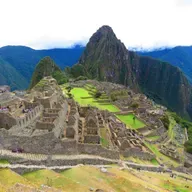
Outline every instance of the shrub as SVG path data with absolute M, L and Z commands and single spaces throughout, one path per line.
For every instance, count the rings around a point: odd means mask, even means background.
M 112 101 L 116 101 L 117 100 L 117 96 L 115 94 L 111 94 L 110 97 Z
M 101 92 L 97 91 L 96 92 L 94 95 L 95 98 L 100 98 L 102 94 Z
M 81 76 L 77 77 L 74 81 L 87 80 L 87 77 L 85 76 Z
M 64 72 L 56 71 L 52 74 L 53 78 L 55 78 L 56 79 L 59 85 L 63 84 L 68 82 L 68 79 Z
M 137 103 L 132 103 L 131 106 L 133 109 L 137 109 L 139 106 L 139 104 Z
M 73 88 L 71 86 L 67 86 L 69 87 L 66 87 L 66 89 L 68 92 L 69 94 L 70 92 Z
M 182 119 L 180 118 L 182 117 L 180 117 L 175 113 L 170 114 L 172 115 L 172 116 L 178 124 L 180 124 Z
M 73 98 L 73 95 L 71 93 L 67 93 L 67 94 L 69 98 Z
M 169 125 L 170 123 L 168 115 L 165 114 L 162 118 L 161 116 L 161 120 L 167 130 L 169 127 Z

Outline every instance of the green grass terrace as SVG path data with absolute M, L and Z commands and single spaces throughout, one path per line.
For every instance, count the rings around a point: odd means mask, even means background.
M 145 127 L 145 124 L 141 121 L 135 116 L 135 120 L 133 119 L 134 115 L 135 114 L 131 114 L 131 113 L 129 114 L 118 114 L 116 115 L 119 120 L 126 124 L 127 127 L 133 129 L 137 129 Z
M 80 104 L 82 106 L 86 106 L 90 105 L 91 106 L 96 107 L 101 110 L 108 110 L 110 112 L 118 112 L 120 111 L 115 105 L 111 104 L 109 100 L 108 100 L 104 97 L 105 98 L 96 99 L 87 89 L 83 88 L 80 88 L 76 87 L 71 90 L 71 94 L 73 95 L 74 100 Z

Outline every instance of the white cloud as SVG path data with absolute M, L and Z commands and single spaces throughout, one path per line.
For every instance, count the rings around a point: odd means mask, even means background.
M 188 0 L 103 0 L 16 0 L 0 0 L 0 24 L 1 28 L 0 33 L 0 46 L 9 45 L 23 45 L 30 46 L 37 49 L 55 47 L 66 47 L 78 42 L 86 43 L 94 32 L 101 26 L 106 24 L 111 26 L 119 39 L 121 39 L 127 47 L 135 47 L 140 46 L 146 48 L 164 46 L 187 45 L 192 45 L 192 28 L 190 20 L 192 17 L 192 3 L 188 4 Z

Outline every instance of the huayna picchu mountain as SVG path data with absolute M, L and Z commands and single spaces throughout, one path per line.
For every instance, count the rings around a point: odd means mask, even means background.
M 128 51 L 124 45 L 116 36 L 113 31 L 111 27 L 107 26 L 103 26 L 94 33 L 87 45 L 80 59 L 78 64 L 83 66 L 84 73 L 87 77 L 104 81 L 108 81 L 121 84 L 128 86 L 134 90 L 141 91 L 147 95 L 152 98 L 157 102 L 166 106 L 170 109 L 175 111 L 179 114 L 187 118 L 192 118 L 192 107 L 191 103 L 192 89 L 187 79 L 179 68 L 173 66 L 168 63 L 148 57 L 138 55 L 134 52 Z
M 31 89 L 42 79 L 47 76 L 52 76 L 56 79 L 59 84 L 64 83 L 65 83 L 65 77 L 62 71 L 61 70 L 50 57 L 47 56 L 40 60 L 36 67 L 32 76 L 31 83 L 29 88 Z

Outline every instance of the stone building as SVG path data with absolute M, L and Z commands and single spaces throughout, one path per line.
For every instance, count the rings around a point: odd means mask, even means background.
M 85 118 L 85 131 L 86 129 L 84 136 L 84 143 L 94 143 L 98 144 L 100 143 L 99 128 L 99 124 L 97 114 L 95 110 L 90 110 L 86 112 L 88 113 L 87 114 Z

